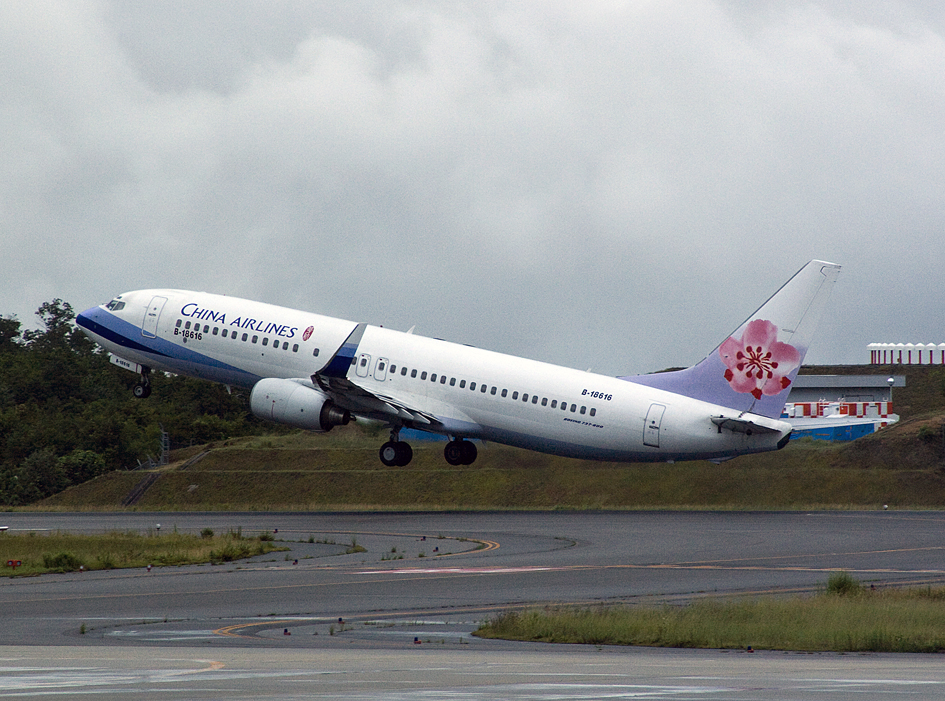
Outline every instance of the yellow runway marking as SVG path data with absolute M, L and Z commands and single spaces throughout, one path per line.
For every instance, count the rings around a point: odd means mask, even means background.
M 296 624 L 300 622 L 300 618 L 293 620 L 271 620 L 249 623 L 231 625 L 213 631 L 214 634 L 222 636 L 231 637 L 248 638 L 253 636 L 242 635 L 233 631 L 241 630 L 247 628 L 265 626 L 274 627 L 285 626 L 291 623 Z

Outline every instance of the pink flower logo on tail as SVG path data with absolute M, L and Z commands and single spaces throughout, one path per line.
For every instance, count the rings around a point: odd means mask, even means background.
M 763 395 L 777 395 L 791 384 L 788 375 L 799 366 L 802 357 L 795 347 L 777 340 L 778 328 L 768 320 L 754 320 L 748 324 L 740 340 L 732 337 L 723 342 L 719 349 L 720 356 L 727 368 L 723 375 L 735 392 L 752 394 L 756 399 L 761 399 Z

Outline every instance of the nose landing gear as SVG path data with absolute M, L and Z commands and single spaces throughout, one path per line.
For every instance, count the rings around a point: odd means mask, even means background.
M 133 388 L 133 394 L 135 398 L 144 399 L 151 395 L 150 368 L 144 367 L 142 370 L 139 383 Z

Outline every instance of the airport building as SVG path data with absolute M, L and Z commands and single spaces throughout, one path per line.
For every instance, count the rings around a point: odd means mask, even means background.
M 892 396 L 894 387 L 905 387 L 905 376 L 841 375 L 798 375 L 795 379 L 782 415 L 795 428 L 791 436 L 792 440 L 805 437 L 833 441 L 849 441 L 874 432 L 897 421 L 899 417 L 892 412 Z
M 899 343 L 870 343 L 868 347 L 870 354 L 870 363 L 882 365 L 896 364 L 903 365 L 925 365 L 936 364 L 945 365 L 945 343 L 936 344 L 932 343 L 927 344 Z

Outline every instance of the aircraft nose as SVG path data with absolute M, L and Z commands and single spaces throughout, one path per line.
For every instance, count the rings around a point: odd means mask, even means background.
M 93 307 L 78 314 L 76 318 L 76 324 L 80 327 L 84 329 L 88 328 L 92 322 L 93 318 L 93 313 L 99 308 Z
M 93 307 L 82 312 L 76 316 L 76 325 L 88 335 L 93 334 L 98 334 L 102 326 L 99 322 L 103 314 L 101 307 Z

